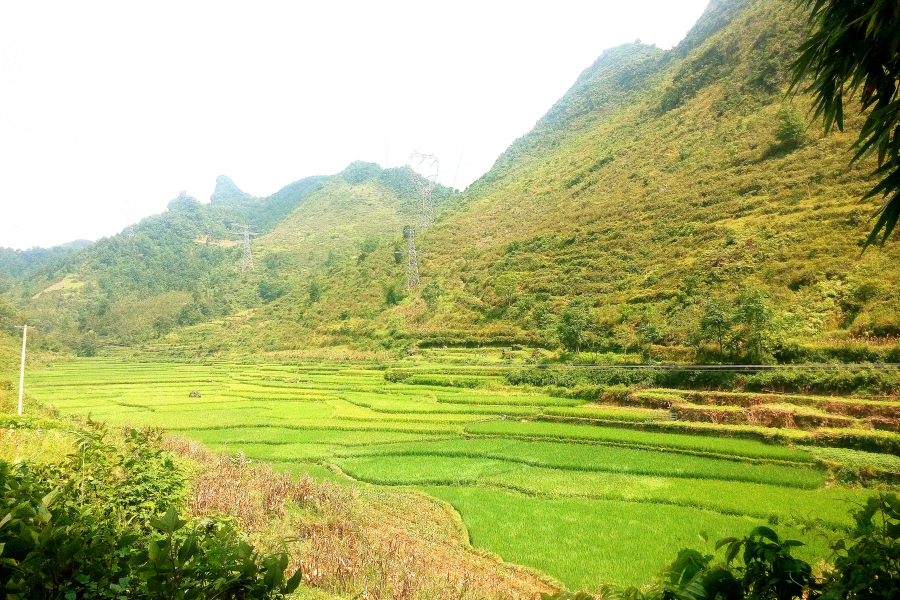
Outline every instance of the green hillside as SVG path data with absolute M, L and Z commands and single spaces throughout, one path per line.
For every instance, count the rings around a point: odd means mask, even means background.
M 271 351 L 341 344 L 357 350 L 404 349 L 417 345 L 523 344 L 681 360 L 796 361 L 889 357 L 900 331 L 897 310 L 896 242 L 861 252 L 877 202 L 857 202 L 871 186 L 872 162 L 847 167 L 861 116 L 849 110 L 845 134 L 822 135 L 820 124 L 807 125 L 809 98 L 785 99 L 790 66 L 807 25 L 788 0 L 714 0 L 680 45 L 668 52 L 636 42 L 605 51 L 527 135 L 515 141 L 488 172 L 460 195 L 442 187 L 435 191 L 437 224 L 416 236 L 422 287 L 406 293 L 403 227 L 415 223 L 416 193 L 407 171 L 357 162 L 336 176 L 305 179 L 264 200 L 244 194 L 229 178 L 220 178 L 210 205 L 179 196 L 164 214 L 141 221 L 133 236 L 119 235 L 24 274 L 8 294 L 52 329 L 79 340 L 95 336 L 98 344 L 151 342 L 154 349 L 180 348 L 193 355 L 222 351 Z M 230 224 L 245 221 L 261 234 L 252 241 L 256 270 L 239 273 L 240 248 Z M 853 354 L 859 345 L 877 350 Z
M 852 132 L 823 138 L 814 126 L 794 145 L 778 142 L 773 131 L 794 113 L 805 114 L 807 105 L 802 97 L 790 105 L 782 103 L 788 65 L 803 33 L 802 15 L 792 15 L 787 2 L 751 2 L 730 25 L 719 30 L 680 60 L 673 60 L 607 116 L 584 114 L 550 134 L 538 129 L 508 151 L 532 155 L 498 161 L 502 176 L 486 175 L 485 191 L 435 229 L 435 246 L 445 246 L 462 231 L 473 231 L 483 242 L 455 298 L 478 298 L 492 307 L 502 306 L 493 286 L 503 272 L 517 275 L 517 300 L 502 316 L 521 327 L 532 327 L 540 307 L 558 314 L 570 297 L 589 297 L 597 319 L 607 332 L 622 322 L 639 326 L 651 306 L 665 344 L 686 343 L 701 298 L 720 297 L 731 303 L 741 291 L 759 288 L 765 292 L 782 317 L 790 319 L 792 333 L 807 338 L 844 330 L 855 334 L 896 335 L 898 331 L 893 305 L 896 282 L 890 266 L 898 252 L 895 244 L 859 255 L 875 202 L 860 206 L 856 200 L 866 191 L 871 163 L 847 169 Z M 432 267 L 435 277 L 453 278 L 453 262 L 448 254 L 437 252 Z M 633 48 L 629 60 L 652 55 Z
M 215 326 L 178 334 L 186 344 L 215 338 L 218 348 L 287 348 L 299 344 L 353 343 L 361 347 L 516 342 L 555 346 L 564 343 L 567 306 L 585 314 L 578 350 L 646 352 L 652 342 L 666 356 L 767 360 L 826 359 L 845 356 L 846 346 L 874 336 L 891 347 L 900 327 L 895 308 L 897 243 L 860 252 L 877 202 L 857 202 L 870 185 L 871 162 L 847 167 L 860 116 L 850 117 L 845 134 L 822 135 L 820 125 L 804 126 L 809 102 L 804 96 L 785 102 L 790 63 L 806 29 L 804 19 L 788 2 L 714 2 L 679 47 L 667 52 L 637 42 L 606 51 L 525 137 L 515 141 L 484 177 L 443 206 L 436 225 L 416 239 L 428 254 L 419 261 L 427 303 L 418 292 L 392 308 L 382 292 L 389 286 L 403 285 L 404 275 L 385 248 L 337 271 L 317 272 L 324 300 L 314 311 L 297 309 L 298 297 L 284 298 L 241 319 L 248 331 L 267 330 L 266 335 L 235 337 Z M 735 310 L 749 316 L 731 325 L 720 356 L 716 336 L 701 327 L 703 315 L 717 308 L 731 315 Z M 285 243 L 275 232 L 260 239 L 262 252 Z M 752 321 L 755 307 L 766 322 Z
M 386 248 L 394 237 L 402 241 L 402 227 L 415 222 L 416 198 L 414 186 L 405 169 L 384 170 L 376 165 L 358 162 L 332 177 L 311 177 L 291 184 L 267 198 L 256 198 L 240 190 L 229 177 L 220 176 L 210 202 L 205 204 L 183 193 L 169 204 L 166 212 L 145 219 L 121 233 L 78 251 L 37 255 L 5 250 L 0 273 L 0 290 L 41 329 L 35 342 L 44 347 L 90 355 L 112 346 L 145 342 L 178 328 L 256 308 L 292 292 L 308 294 L 311 283 L 322 282 L 379 246 Z M 240 271 L 242 245 L 236 224 L 248 224 L 254 233 L 255 270 Z M 436 204 L 451 193 L 442 187 L 434 191 Z

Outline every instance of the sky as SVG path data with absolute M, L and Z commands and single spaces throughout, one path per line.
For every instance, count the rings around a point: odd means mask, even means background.
M 110 236 L 148 215 L 159 213 L 182 191 L 206 203 L 219 175 L 228 175 L 245 192 L 264 197 L 305 176 L 335 174 L 357 159 L 395 168 L 406 164 L 412 151 L 438 156 L 441 184 L 462 189 L 489 170 L 497 156 L 528 131 L 605 49 L 638 39 L 668 49 L 679 42 L 704 10 L 708 0 L 481 1 L 227 1 L 157 0 L 153 2 L 0 0 L 0 246 L 21 249 Z

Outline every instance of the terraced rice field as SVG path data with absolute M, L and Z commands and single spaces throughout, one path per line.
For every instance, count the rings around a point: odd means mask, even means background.
M 574 588 L 596 588 L 597 584 L 638 585 L 646 582 L 684 546 L 710 550 L 719 537 L 744 535 L 755 525 L 766 522 L 787 536 L 808 542 L 798 553 L 811 561 L 828 556 L 821 537 L 799 528 L 806 523 L 836 529 L 849 524 L 848 510 L 866 498 L 868 491 L 833 485 L 822 463 L 875 464 L 886 470 L 900 466 L 898 457 L 845 450 L 769 444 L 757 440 L 639 429 L 671 414 L 667 408 L 650 406 L 661 397 L 703 405 L 703 399 L 668 390 L 630 399 L 627 406 L 598 406 L 506 386 L 498 369 L 436 367 L 432 376 L 423 365 L 402 383 L 386 381 L 384 370 L 363 366 L 324 364 L 243 364 L 220 362 L 201 364 L 125 363 L 107 359 L 80 359 L 28 374 L 28 391 L 33 398 L 66 414 L 87 415 L 114 425 L 159 426 L 230 453 L 241 451 L 251 458 L 355 485 L 412 486 L 450 503 L 460 512 L 474 546 L 499 553 L 504 559 L 538 569 Z M 806 405 L 821 411 L 826 399 L 811 399 Z M 891 414 L 892 406 L 877 406 L 878 415 Z

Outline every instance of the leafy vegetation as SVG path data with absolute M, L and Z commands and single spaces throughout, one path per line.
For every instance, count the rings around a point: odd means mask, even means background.
M 877 154 L 878 167 L 873 174 L 881 180 L 863 198 L 884 195 L 885 201 L 876 213 L 878 219 L 866 241 L 867 245 L 877 242 L 880 231 L 882 245 L 888 238 L 900 217 L 900 134 L 897 129 L 900 124 L 900 92 L 896 83 L 900 77 L 900 52 L 894 35 L 900 24 L 900 14 L 890 2 L 882 1 L 864 4 L 849 3 L 832 0 L 799 0 L 798 5 L 809 10 L 809 22 L 813 30 L 799 50 L 799 55 L 792 65 L 793 73 L 792 89 L 803 88 L 814 95 L 815 117 L 823 117 L 826 134 L 835 123 L 841 131 L 844 127 L 843 100 L 859 97 L 862 110 L 867 114 L 854 146 L 858 151 L 852 160 L 857 161 L 870 154 Z M 804 81 L 808 74 L 812 82 Z
M 594 387 L 590 391 L 593 397 L 608 387 L 633 385 L 692 388 L 697 389 L 731 389 L 738 388 L 749 391 L 771 391 L 795 393 L 879 394 L 891 396 L 900 391 L 900 376 L 895 368 L 861 364 L 847 368 L 773 369 L 741 374 L 738 370 L 693 370 L 689 368 L 674 370 L 663 369 L 583 368 L 564 366 L 536 368 L 532 366 L 510 370 L 505 377 L 510 384 L 577 389 L 581 387 Z
M 281 598 L 300 584 L 301 572 L 288 579 L 283 574 L 288 565 L 287 555 L 261 555 L 242 539 L 239 532 L 224 522 L 195 523 L 187 530 L 188 521 L 178 518 L 178 506 L 183 504 L 184 476 L 147 433 L 129 429 L 118 443 L 106 442 L 107 432 L 96 427 L 84 427 L 72 432 L 75 449 L 68 464 L 48 463 L 29 466 L 0 460 L 0 549 L 0 591 L 11 598 L 44 598 L 48 597 L 209 599 L 220 597 Z

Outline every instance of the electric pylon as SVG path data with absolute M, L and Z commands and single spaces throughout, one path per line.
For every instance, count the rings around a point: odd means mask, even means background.
M 415 243 L 415 228 L 406 226 L 405 231 L 408 242 L 407 250 L 396 252 L 399 254 L 407 254 L 407 284 L 406 289 L 409 291 L 420 286 L 417 256 L 426 254 L 416 250 Z
M 439 161 L 436 156 L 413 152 L 409 158 L 408 168 L 419 195 L 421 201 L 420 224 L 420 230 L 423 230 L 434 223 L 433 207 L 431 195 L 433 190 L 436 186 L 439 173 Z
M 249 225 L 234 223 L 231 226 L 239 228 L 238 234 L 242 234 L 243 240 L 243 248 L 240 262 L 241 272 L 244 272 L 248 268 L 255 271 L 250 244 L 250 236 L 258 234 L 250 231 Z
M 132 239 L 135 235 L 137 221 L 139 220 L 137 212 L 132 208 L 125 208 L 122 210 L 122 214 L 128 224 L 123 228 L 122 233 Z

